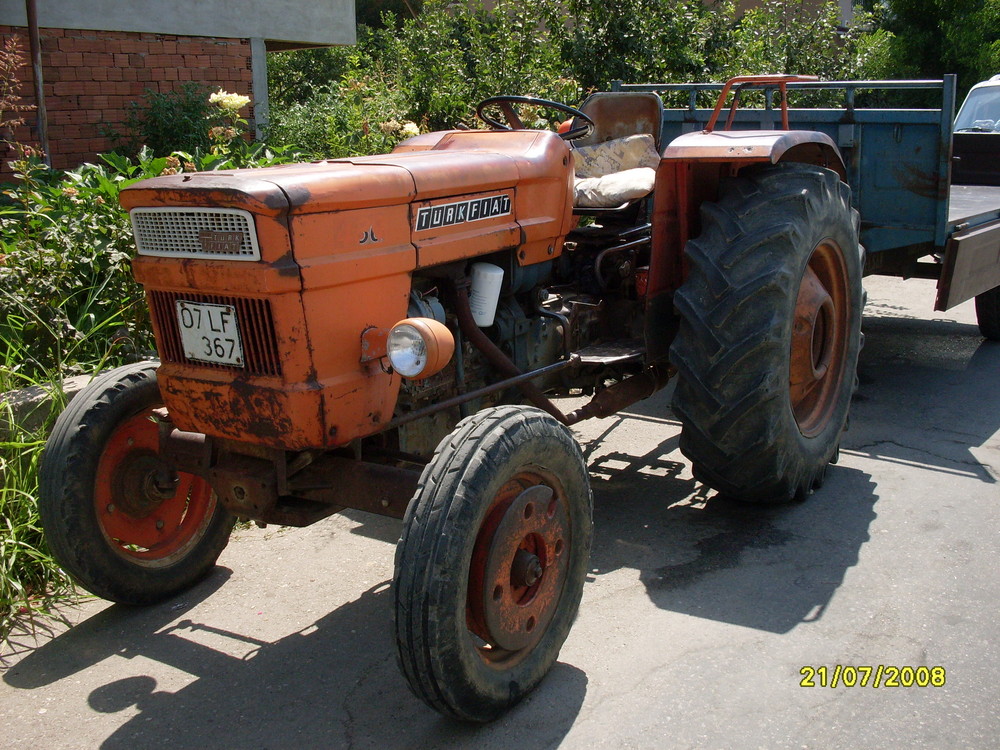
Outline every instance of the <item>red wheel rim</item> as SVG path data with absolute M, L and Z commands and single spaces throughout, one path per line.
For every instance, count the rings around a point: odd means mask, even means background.
M 850 311 L 847 273 L 842 250 L 834 240 L 827 238 L 818 244 L 811 255 L 801 280 L 796 302 L 791 343 L 789 390 L 791 405 L 800 432 L 807 437 L 815 437 L 827 426 L 836 408 L 844 376 Z
M 152 567 L 170 564 L 182 556 L 203 534 L 215 510 L 216 499 L 210 485 L 202 478 L 183 472 L 175 472 L 158 457 L 159 433 L 152 407 L 120 424 L 107 442 L 98 464 L 94 496 L 95 509 L 102 532 L 115 551 L 131 561 Z
M 526 655 L 541 639 L 557 610 L 566 579 L 571 538 L 569 511 L 562 485 L 540 470 L 521 471 L 504 484 L 493 500 L 477 535 L 471 563 L 467 602 L 467 625 L 469 630 L 482 641 L 479 652 L 484 661 L 508 667 Z

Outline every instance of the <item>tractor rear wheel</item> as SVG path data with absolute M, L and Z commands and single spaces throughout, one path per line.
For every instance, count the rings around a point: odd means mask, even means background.
M 859 247 L 857 213 L 851 209 L 849 188 L 830 170 L 807 164 L 782 164 L 750 169 L 724 185 L 720 201 L 702 206 L 702 234 L 684 248 L 691 272 L 674 299 L 682 324 L 671 348 L 671 360 L 680 372 L 673 407 L 682 423 L 681 449 L 693 464 L 695 476 L 727 497 L 750 502 L 777 502 L 804 498 L 823 481 L 828 462 L 836 461 L 841 434 L 846 425 L 861 342 L 863 248 Z
M 103 598 L 127 604 L 153 604 L 187 588 L 209 573 L 227 543 L 235 518 L 221 506 L 208 483 L 200 477 L 175 470 L 159 456 L 159 434 L 153 411 L 163 405 L 156 379 L 156 363 L 144 362 L 105 372 L 79 393 L 59 417 L 45 448 L 40 471 L 39 512 L 48 545 L 59 564 L 86 589 Z
M 486 409 L 464 420 L 442 441 L 424 472 L 406 514 L 395 562 L 395 609 L 397 650 L 400 667 L 415 695 L 441 713 L 464 720 L 484 722 L 496 718 L 534 688 L 551 668 L 577 614 L 587 569 L 592 533 L 592 502 L 586 466 L 577 443 L 566 428 L 543 411 L 530 407 L 505 406 Z

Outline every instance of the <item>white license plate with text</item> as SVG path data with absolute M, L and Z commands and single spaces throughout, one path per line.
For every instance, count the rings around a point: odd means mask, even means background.
M 235 306 L 230 305 L 194 302 L 183 300 L 176 300 L 176 308 L 182 346 L 185 357 L 192 360 L 240 367 L 244 366 L 243 352 Z

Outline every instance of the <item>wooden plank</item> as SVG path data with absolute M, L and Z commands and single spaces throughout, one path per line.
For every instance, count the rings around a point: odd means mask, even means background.
M 935 309 L 941 311 L 947 310 L 981 293 L 1000 285 L 1000 219 L 989 223 L 957 232 L 949 239 L 946 250 L 944 268 L 939 281 Z

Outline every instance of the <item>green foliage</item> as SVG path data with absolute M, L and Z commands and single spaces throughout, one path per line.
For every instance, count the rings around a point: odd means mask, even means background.
M 356 47 L 276 53 L 269 58 L 272 120 L 267 135 L 269 143 L 297 145 L 318 158 L 382 152 L 391 149 L 402 135 L 391 124 L 412 121 L 427 131 L 475 124 L 475 104 L 495 94 L 529 94 L 574 104 L 590 89 L 606 89 L 615 78 L 630 83 L 723 80 L 736 74 L 785 72 L 817 75 L 829 79 L 884 75 L 888 34 L 871 28 L 871 18 L 862 13 L 850 31 L 838 29 L 838 4 L 829 2 L 819 7 L 802 0 L 772 0 L 740 17 L 732 2 L 629 0 L 607 3 L 596 0 L 537 0 L 531 4 L 512 0 L 453 2 L 426 0 L 418 17 L 385 15 L 377 28 L 359 27 Z M 543 128 L 552 123 L 529 113 L 526 121 Z M 815 103 L 822 97 L 814 96 L 799 103 Z
M 614 3 L 606 3 L 599 0 L 571 0 L 570 5 L 571 23 L 563 26 L 567 31 L 562 37 L 563 55 L 584 89 L 606 89 L 615 79 L 633 83 L 694 81 L 711 77 L 716 56 L 727 47 L 726 39 L 735 20 L 733 4 L 726 2 L 713 7 L 696 0 L 668 3 L 657 0 L 624 0 Z
M 47 551 L 36 508 L 38 465 L 44 442 L 45 429 L 25 430 L 19 427 L 8 404 L 0 402 L 0 475 L 4 479 L 0 491 L 0 644 L 5 642 L 15 622 L 34 622 L 36 615 L 49 615 L 52 604 L 65 598 L 72 592 L 72 584 Z
M 424 4 L 423 0 L 355 0 L 355 11 L 357 24 L 373 28 L 382 28 L 395 25 L 397 19 L 416 17 L 421 11 Z
M 191 151 L 198 149 L 208 149 L 211 145 L 208 134 L 209 129 L 215 122 L 217 111 L 208 101 L 208 90 L 203 86 L 189 81 L 177 90 L 162 93 L 147 89 L 141 102 L 131 102 L 127 109 L 125 122 L 126 134 L 112 132 L 112 136 L 117 137 L 120 149 L 129 155 L 136 155 L 144 146 L 155 154 L 164 156 L 178 150 Z
M 877 14 L 881 25 L 889 35 L 886 64 L 896 77 L 937 78 L 947 73 L 957 73 L 961 96 L 974 84 L 1000 72 L 1000 0 L 882 0 L 870 5 Z
M 862 14 L 856 17 L 851 29 L 843 33 L 838 32 L 840 11 L 836 4 L 828 3 L 818 9 L 806 0 L 769 0 L 747 11 L 738 27 L 732 32 L 730 52 L 717 72 L 721 80 L 735 75 L 789 72 L 816 75 L 825 80 L 848 80 L 864 75 L 864 61 L 857 41 L 868 38 L 863 31 L 867 18 Z
M 450 128 L 461 122 L 473 124 L 475 103 L 499 92 L 575 101 L 580 90 L 561 60 L 558 38 L 551 32 L 553 18 L 559 19 L 559 0 L 540 0 L 532 4 L 498 0 L 489 11 L 479 0 L 450 6 L 441 0 L 427 0 L 419 17 L 396 19 L 381 29 L 360 28 L 356 47 L 334 50 L 279 53 L 269 58 L 272 118 L 268 131 L 268 142 L 296 144 L 318 157 L 377 152 L 391 148 L 403 132 L 393 128 L 393 123 L 415 122 L 424 130 Z M 309 77 L 317 72 L 321 81 Z
M 59 365 L 81 370 L 92 368 L 110 355 L 112 359 L 132 357 L 150 348 L 145 307 L 140 289 L 131 278 L 129 263 L 133 246 L 128 220 L 117 204 L 119 190 L 142 176 L 162 172 L 166 159 L 149 159 L 124 171 L 112 165 L 86 165 L 65 174 L 49 170 L 34 156 L 16 161 L 18 183 L 3 193 L 8 202 L 0 208 L 0 251 L 4 255 L 0 270 L 0 345 L 4 346 L 7 365 L 0 376 L 0 385 L 16 388 L 19 378 L 30 382 Z
M 306 49 L 289 52 L 271 52 L 267 57 L 269 84 L 268 94 L 271 107 L 278 109 L 307 102 L 321 91 L 325 91 L 330 84 L 336 84 L 348 70 L 350 56 L 358 47 L 345 46 L 316 49 Z M 359 27 L 359 39 L 368 30 L 363 27 Z

